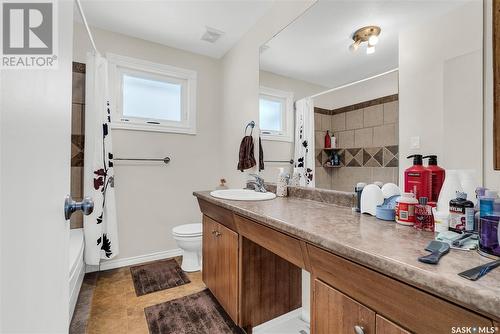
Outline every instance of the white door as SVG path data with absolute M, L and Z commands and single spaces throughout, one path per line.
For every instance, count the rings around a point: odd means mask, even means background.
M 73 5 L 71 1 L 59 1 L 54 19 L 57 24 L 59 68 L 55 70 L 42 69 L 6 70 L 0 71 L 0 254 L 0 333 L 67 333 L 69 318 L 69 261 L 68 257 L 69 223 L 64 220 L 63 203 L 66 195 L 70 193 L 70 147 L 72 75 L 71 71 L 73 30 Z

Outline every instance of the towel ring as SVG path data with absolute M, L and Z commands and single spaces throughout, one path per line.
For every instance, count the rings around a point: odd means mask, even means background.
M 251 131 L 250 136 L 252 136 L 254 127 L 255 127 L 255 123 L 254 121 L 250 121 L 252 122 L 248 123 L 245 129 L 245 136 L 247 135 L 247 131 L 248 127 L 251 127 Z

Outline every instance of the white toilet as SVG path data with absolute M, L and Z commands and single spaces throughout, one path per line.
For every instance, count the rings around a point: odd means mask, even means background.
M 202 223 L 196 224 L 188 224 L 176 226 L 172 230 L 173 237 L 176 241 L 178 246 L 183 252 L 183 256 L 181 269 L 186 272 L 193 272 L 201 270 L 201 258 L 202 236 Z

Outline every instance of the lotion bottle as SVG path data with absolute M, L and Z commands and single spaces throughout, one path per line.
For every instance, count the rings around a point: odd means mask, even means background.
M 277 184 L 276 189 L 276 196 L 281 197 L 286 197 L 287 195 L 287 187 L 288 175 L 283 167 L 280 167 L 278 176 L 276 184 Z

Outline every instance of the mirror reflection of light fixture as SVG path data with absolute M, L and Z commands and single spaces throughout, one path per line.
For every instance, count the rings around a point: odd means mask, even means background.
M 367 26 L 362 28 L 361 28 L 354 32 L 352 38 L 354 42 L 350 45 L 349 49 L 354 52 L 358 49 L 361 43 L 367 42 L 366 54 L 373 54 L 375 51 L 375 46 L 379 40 L 379 35 L 381 31 L 381 28 L 377 26 Z

